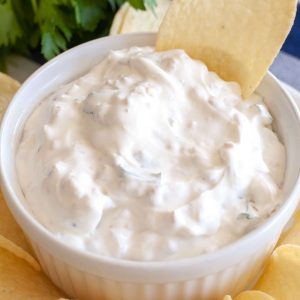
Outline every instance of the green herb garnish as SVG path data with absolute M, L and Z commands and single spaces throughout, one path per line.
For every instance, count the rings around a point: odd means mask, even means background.
M 5 57 L 11 53 L 18 53 L 30 57 L 32 52 L 41 52 L 44 58 L 48 60 L 63 51 L 73 46 L 89 40 L 107 35 L 115 13 L 119 7 L 125 2 L 129 2 L 133 7 L 143 10 L 147 8 L 153 9 L 156 4 L 156 0 L 54 0 L 0 0 L 0 69 L 4 68 Z

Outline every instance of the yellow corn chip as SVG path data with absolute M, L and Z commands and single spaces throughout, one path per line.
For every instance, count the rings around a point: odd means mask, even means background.
M 282 234 L 278 243 L 278 245 L 289 244 L 295 244 L 300 246 L 300 209 L 295 215 L 291 222 L 291 223 L 287 229 Z
M 18 82 L 7 75 L 0 72 L 0 122 L 6 109 L 9 103 L 13 96 L 20 86 Z
M 9 210 L 1 192 L 0 190 L 0 235 L 1 235 L 10 240 L 18 246 L 25 250 L 27 252 L 31 254 L 33 254 L 33 252 L 30 247 L 23 232 L 17 223 Z
M 2 192 L 0 190 L 0 234 L 9 239 L 17 245 L 26 251 L 32 254 L 32 252 L 21 229 L 13 217 L 8 208 L 3 196 Z M 15 93 L 18 89 L 20 85 L 19 83 L 7 75 L 0 72 L 0 120 L 1 120 L 6 109 L 10 101 Z
M 124 3 L 120 8 L 115 15 L 110 29 L 110 33 L 108 34 L 113 35 L 120 34 L 123 24 L 125 18 L 128 11 L 130 7 L 127 3 Z
M 137 10 L 132 7 L 127 3 L 126 4 L 129 8 L 125 17 L 123 23 L 120 33 L 141 32 L 157 32 L 164 16 L 165 16 L 167 10 L 171 2 L 170 0 L 157 0 L 157 5 L 154 9 L 154 12 L 149 9 L 145 11 Z
M 23 259 L 16 256 L 12 253 L 0 247 L 0 300 L 9 300 L 13 299 L 20 300 L 54 300 L 63 297 L 63 293 L 58 290 L 43 273 L 35 270 Z
M 35 270 L 40 271 L 41 269 L 39 263 L 28 253 L 18 246 L 8 239 L 0 235 L 0 248 L 6 249 L 7 250 L 14 254 L 16 256 L 28 262 Z
M 110 30 L 110 35 L 125 33 L 142 32 L 157 32 L 163 18 L 172 0 L 157 0 L 157 4 L 153 11 L 148 9 L 145 11 L 133 8 L 129 3 L 124 3 L 118 11 L 115 16 Z
M 40 266 L 36 260 L 28 253 L 33 253 L 30 248 L 22 231 L 11 214 L 0 190 L 0 300 L 7 300 L 13 299 L 22 300 L 32 299 L 49 300 L 54 300 L 63 295 L 40 270 Z M 0 121 L 8 105 L 13 96 L 19 87 L 19 83 L 3 73 L 0 73 Z
M 296 11 L 297 0 L 202 0 L 173 0 L 171 5 L 160 27 L 157 39 L 156 49 L 160 51 L 178 48 L 182 48 L 193 58 L 202 60 L 210 70 L 215 72 L 225 80 L 238 82 L 241 86 L 243 98 L 246 98 L 251 95 L 262 79 L 281 47 L 293 23 Z
M 0 234 L 9 239 L 17 245 L 24 249 L 26 252 L 32 253 L 32 252 L 21 229 L 14 219 L 7 206 L 3 197 L 3 195 L 0 190 Z M 0 72 L 0 122 L 2 118 L 7 106 L 15 93 L 18 89 L 20 85 L 18 82 L 7 75 Z
M 275 300 L 273 297 L 263 292 L 255 290 L 250 290 L 252 291 L 245 291 L 241 293 L 233 299 L 236 300 Z
M 300 247 L 296 245 L 283 245 L 275 249 L 261 277 L 254 288 L 263 291 L 269 294 L 278 300 L 296 300 L 300 299 Z

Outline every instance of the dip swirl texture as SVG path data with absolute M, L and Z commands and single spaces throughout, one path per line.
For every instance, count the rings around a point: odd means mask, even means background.
M 280 188 L 283 180 L 285 165 L 285 149 L 272 129 L 272 117 L 258 94 L 245 101 L 241 99 L 239 85 L 221 80 L 215 73 L 209 72 L 203 62 L 192 60 L 182 49 L 156 53 L 151 47 L 133 48 L 113 51 L 88 73 L 60 88 L 40 103 L 26 121 L 16 156 L 18 175 L 26 201 L 36 219 L 60 239 L 72 246 L 102 255 L 134 260 L 167 260 L 193 256 L 213 251 L 239 238 L 256 227 L 272 214 L 281 203 Z

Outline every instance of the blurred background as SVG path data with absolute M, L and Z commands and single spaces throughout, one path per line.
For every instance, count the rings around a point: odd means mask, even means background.
M 296 89 L 300 92 L 300 1 L 298 1 L 298 7 L 295 22 L 289 35 L 284 44 L 280 53 L 276 59 L 271 67 L 271 71 L 280 79 Z
M 171 0 L 49 0 L 45 1 L 33 0 L 0 0 L 0 69 L 22 82 L 39 66 L 61 52 L 80 43 L 110 34 L 118 34 L 130 32 L 136 32 L 157 31 Z M 297 16 L 293 27 L 281 51 L 271 67 L 271 71 L 282 81 L 292 87 L 292 89 L 300 91 L 300 4 L 298 4 Z

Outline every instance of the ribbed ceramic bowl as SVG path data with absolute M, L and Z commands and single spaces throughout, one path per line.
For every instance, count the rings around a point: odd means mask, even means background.
M 81 299 L 139 300 L 220 299 L 227 293 L 234 295 L 252 283 L 261 269 L 266 258 L 270 253 L 277 241 L 283 228 L 297 207 L 300 190 L 299 178 L 300 162 L 298 155 L 300 147 L 300 123 L 296 106 L 277 80 L 268 72 L 257 90 L 264 98 L 275 120 L 276 129 L 284 144 L 287 152 L 286 173 L 283 187 L 284 203 L 280 209 L 261 226 L 237 241 L 211 254 L 174 261 L 160 262 L 148 262 L 128 261 L 94 255 L 76 250 L 70 246 L 59 241 L 40 224 L 35 220 L 26 204 L 16 175 L 15 154 L 22 126 L 29 114 L 41 99 L 62 84 L 67 82 L 88 70 L 97 63 L 112 49 L 118 49 L 134 46 L 154 45 L 155 34 L 136 34 L 103 38 L 82 45 L 68 51 L 46 64 L 33 74 L 23 85 L 14 98 L 6 113 L 2 123 L 0 146 L 0 155 L 2 187 L 8 204 L 18 222 L 28 237 L 43 268 L 57 286 L 61 287 L 69 296 Z

